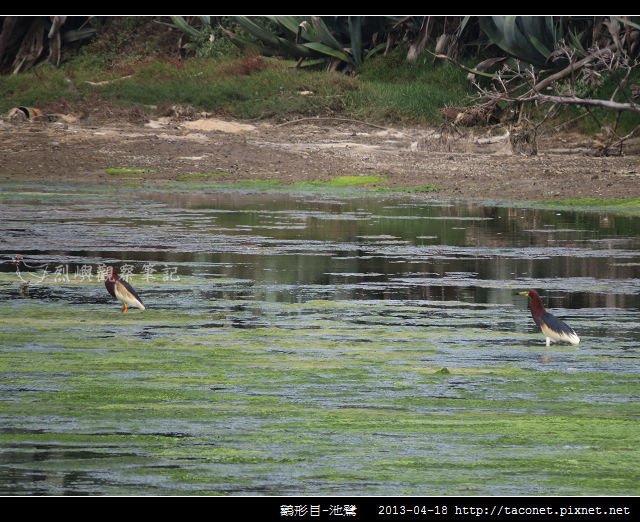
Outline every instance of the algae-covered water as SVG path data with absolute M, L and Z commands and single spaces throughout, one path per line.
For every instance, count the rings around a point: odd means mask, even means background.
M 0 198 L 0 494 L 438 495 L 640 495 L 640 249 L 640 218 L 609 213 L 532 209 L 427 200 L 419 195 L 208 190 L 204 184 L 118 190 L 4 186 Z M 578 331 L 582 344 L 545 346 L 518 291 L 537 288 L 549 308 Z M 102 284 L 103 267 L 114 264 L 127 274 L 148 308 L 123 314 Z M 16 254 L 23 254 L 26 265 L 10 263 Z

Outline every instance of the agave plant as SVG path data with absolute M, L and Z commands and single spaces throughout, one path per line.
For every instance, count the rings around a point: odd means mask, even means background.
M 165 24 L 180 30 L 192 37 L 197 38 L 207 37 L 211 30 L 211 16 L 199 16 L 195 17 L 201 22 L 203 29 L 199 29 L 190 23 L 182 16 L 170 16 L 172 24 Z M 158 22 L 163 24 L 165 22 Z
M 493 43 L 509 54 L 530 64 L 542 67 L 548 65 L 547 60 L 558 44 L 564 37 L 561 20 L 550 16 L 489 16 L 479 18 L 480 27 Z
M 344 45 L 340 43 L 334 34 L 321 17 L 313 16 L 308 17 L 294 16 L 271 16 L 267 18 L 287 29 L 292 34 L 296 36 L 296 42 L 306 49 L 314 52 L 318 55 L 323 55 L 339 59 L 348 63 L 356 62 L 352 55 L 348 53 Z
M 258 40 L 272 52 L 279 54 L 296 58 L 302 58 L 311 57 L 313 54 L 312 50 L 307 47 L 296 42 L 294 38 L 286 38 L 277 34 L 255 20 L 249 17 L 239 16 L 235 16 L 234 19 L 245 31 Z M 297 29 L 292 29 L 288 24 L 280 22 L 277 18 L 284 18 L 289 19 L 294 17 L 274 17 L 264 17 L 274 21 L 283 29 L 289 29 L 295 36 Z M 231 41 L 241 46 L 252 45 L 251 42 L 235 34 L 235 38 Z
M 395 19 L 390 17 L 342 16 L 322 17 L 312 16 L 309 23 L 300 22 L 305 26 L 300 36 L 307 41 L 304 45 L 318 52 L 345 62 L 356 68 L 369 58 L 385 48 L 385 44 L 382 37 L 389 29 Z
M 297 59 L 314 58 L 327 58 L 333 61 L 346 63 L 350 68 L 358 68 L 366 59 L 385 48 L 383 37 L 386 30 L 399 17 L 333 16 L 329 17 L 309 16 L 273 16 L 255 17 L 235 16 L 231 17 L 243 32 L 223 29 L 226 36 L 238 47 L 256 47 L 264 54 L 275 54 Z M 182 16 L 172 16 L 172 26 L 195 38 L 202 38 L 206 33 L 211 31 L 211 17 L 198 17 L 203 29 L 198 29 Z

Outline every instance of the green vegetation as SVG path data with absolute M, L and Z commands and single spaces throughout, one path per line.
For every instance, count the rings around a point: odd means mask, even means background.
M 228 320 L 244 302 L 217 300 L 215 315 L 206 310 L 212 303 L 189 310 L 171 310 L 166 284 L 154 289 L 155 308 L 122 314 L 116 305 L 13 299 L 0 306 L 1 337 L 0 370 L 8 397 L 2 413 L 11 430 L 0 435 L 0 447 L 18 470 L 51 476 L 42 486 L 49 493 L 62 492 L 56 475 L 76 472 L 87 473 L 87 479 L 65 485 L 72 490 L 114 495 L 123 492 L 199 494 L 261 493 L 306 492 L 329 494 L 337 487 L 354 494 L 416 494 L 426 489 L 437 494 L 522 494 L 539 493 L 632 495 L 638 493 L 638 470 L 634 463 L 639 441 L 634 419 L 637 407 L 617 398 L 637 394 L 637 381 L 633 374 L 525 370 L 510 362 L 458 365 L 501 340 L 501 349 L 531 357 L 522 342 L 528 335 L 477 329 L 460 322 L 454 330 L 444 326 L 421 328 L 388 319 L 396 314 L 421 318 L 425 308 L 380 303 L 364 305 L 355 302 L 251 303 L 267 323 L 286 316 L 287 327 L 232 328 Z M 190 278 L 170 285 L 173 292 L 199 292 L 211 285 L 207 279 Z M 455 343 L 455 351 L 470 354 L 456 361 L 442 351 L 443 343 Z M 294 482 L 267 485 L 266 479 L 276 474 L 296 477 Z M 111 470 L 108 482 L 96 480 L 104 469 Z M 29 324 L 29 329 L 15 324 L 16 315 Z M 88 285 L 75 291 L 90 295 L 94 290 Z M 602 404 L 588 397 L 612 397 Z M 0 491 L 12 487 L 0 478 Z M 580 358 L 567 348 L 564 357 Z
M 104 173 L 111 175 L 135 175 L 139 174 L 148 173 L 149 171 L 145 169 L 135 168 L 107 168 Z
M 56 104 L 64 103 L 67 110 L 73 110 L 74 104 L 95 103 L 96 98 L 115 103 L 123 108 L 140 105 L 151 111 L 150 107 L 165 103 L 191 105 L 198 109 L 226 114 L 241 119 L 338 114 L 375 121 L 401 121 L 437 124 L 441 121 L 439 110 L 445 105 L 462 103 L 472 92 L 462 71 L 452 66 L 425 60 L 411 65 L 403 64 L 399 55 L 378 58 L 366 62 L 359 77 L 352 77 L 339 73 L 295 68 L 295 61 L 255 57 L 227 58 L 216 60 L 194 58 L 180 63 L 151 59 L 117 70 L 101 66 L 95 61 L 88 61 L 84 55 L 65 64 L 60 69 L 42 67 L 20 75 L 0 76 L 0 89 L 5 95 L 0 100 L 0 113 L 21 105 L 41 107 L 53 104 L 56 113 L 60 110 Z M 376 75 L 383 69 L 388 71 L 382 78 Z
M 65 71 L 48 65 L 38 68 L 37 73 L 33 72 L 15 75 L 0 75 L 0 91 L 2 95 L 0 99 L 0 112 L 5 113 L 10 109 L 18 106 L 39 107 L 45 104 L 62 100 L 69 102 L 81 100 L 82 95 L 70 88 L 69 84 L 65 80 Z
M 465 105 L 473 92 L 466 79 L 466 73 L 460 69 L 448 64 L 436 63 L 425 57 L 413 63 L 407 63 L 404 59 L 402 51 L 397 52 L 368 61 L 361 68 L 361 81 L 366 87 L 354 95 L 354 113 L 359 117 L 375 119 L 381 118 L 401 121 L 439 123 L 443 120 L 439 111 L 445 106 L 458 105 Z
M 586 198 L 577 198 L 556 200 L 545 202 L 541 202 L 541 205 L 556 208 L 569 207 L 575 209 L 580 209 L 597 210 L 635 214 L 640 214 L 640 198 L 620 198 L 616 199 L 600 198 L 595 198 L 590 197 Z
M 381 184 L 386 183 L 386 179 L 381 176 L 369 175 L 363 176 L 353 175 L 351 176 L 337 176 L 328 181 L 318 181 L 294 183 L 292 187 L 317 187 L 340 188 L 354 187 Z
M 226 179 L 227 173 L 222 172 L 218 173 L 189 173 L 176 175 L 177 182 L 163 181 L 161 186 L 166 189 L 173 187 L 191 190 L 205 189 L 234 190 L 258 190 L 297 191 L 337 191 L 355 189 L 369 192 L 382 193 L 426 193 L 440 191 L 441 187 L 434 185 L 402 186 L 387 186 L 387 179 L 382 176 L 369 175 L 363 176 L 338 176 L 326 181 L 308 181 L 288 183 L 277 179 Z
M 614 151 L 618 141 L 640 123 L 633 101 L 640 70 L 633 60 L 640 35 L 638 17 L 504 16 L 451 16 L 445 17 L 401 16 L 199 16 L 185 17 L 36 17 L 2 25 L 0 38 L 8 43 L 0 60 L 2 71 L 31 71 L 24 75 L 0 77 L 0 112 L 19 105 L 72 110 L 104 99 L 124 108 L 142 104 L 148 112 L 161 103 L 184 104 L 238 118 L 289 118 L 299 116 L 338 114 L 375 121 L 393 121 L 430 124 L 441 123 L 440 111 L 446 106 L 464 106 L 481 101 L 490 102 L 492 118 L 476 121 L 471 114 L 465 125 L 494 121 L 511 108 L 537 122 L 547 116 L 548 102 L 564 105 L 568 100 L 528 99 L 523 94 L 556 73 L 560 76 L 545 91 L 545 95 L 615 101 L 622 110 L 595 108 L 588 111 L 568 104 L 551 122 L 555 125 L 567 120 L 587 131 L 611 128 L 605 141 L 606 152 Z M 45 65 L 46 45 L 26 53 L 28 39 L 39 34 L 60 34 L 66 51 L 48 59 L 62 68 Z M 489 78 L 508 89 L 496 107 Z M 467 79 L 467 71 L 488 91 L 471 85 Z M 616 48 L 608 59 L 600 51 Z M 569 62 L 576 67 L 570 75 Z M 78 50 L 76 46 L 92 41 Z
M 198 187 L 209 188 L 248 190 L 269 190 L 274 189 L 299 191 L 327 189 L 333 190 L 362 188 L 370 191 L 381 192 L 426 192 L 437 191 L 438 187 L 428 185 L 415 187 L 386 187 L 387 180 L 384 176 L 372 175 L 361 175 L 337 176 L 325 181 L 310 181 L 286 183 L 276 179 L 247 179 L 229 180 L 223 179 L 226 173 L 189 173 L 176 176 L 182 188 L 188 186 L 192 191 Z M 165 187 L 174 185 L 171 183 L 164 183 Z

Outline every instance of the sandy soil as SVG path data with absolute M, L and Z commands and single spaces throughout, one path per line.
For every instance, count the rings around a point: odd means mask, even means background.
M 175 179 L 181 174 L 220 171 L 231 174 L 226 179 L 277 179 L 285 183 L 315 180 L 328 180 L 337 175 L 377 175 L 386 177 L 389 187 L 434 185 L 441 188 L 436 194 L 447 197 L 523 200 L 583 197 L 619 197 L 640 196 L 640 157 L 636 155 L 617 157 L 595 157 L 589 154 L 589 139 L 569 135 L 541 138 L 537 156 L 513 155 L 505 129 L 493 129 L 494 136 L 461 136 L 456 132 L 442 136 L 438 130 L 421 128 L 387 128 L 338 119 L 292 122 L 282 125 L 271 122 L 237 122 L 209 119 L 197 121 L 180 121 L 165 118 L 147 123 L 95 122 L 91 120 L 0 122 L 0 181 L 85 182 L 117 182 L 119 177 L 105 174 L 105 168 L 142 168 L 150 171 L 139 176 L 144 181 Z

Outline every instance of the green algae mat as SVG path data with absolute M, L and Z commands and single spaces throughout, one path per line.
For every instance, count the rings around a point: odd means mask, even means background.
M 640 219 L 615 213 L 515 208 L 430 200 L 423 196 L 310 191 L 280 192 L 188 189 L 188 184 L 178 193 L 156 188 L 118 190 L 5 186 L 0 197 L 0 494 L 361 495 L 640 495 L 640 366 Z M 549 309 L 571 325 L 581 337 L 580 346 L 554 345 L 547 349 L 518 290 L 537 288 Z M 148 308 L 123 314 L 102 283 L 103 268 L 112 264 L 127 274 Z

